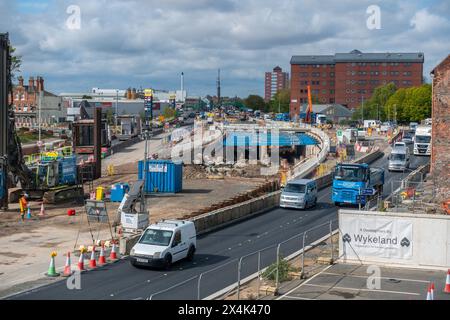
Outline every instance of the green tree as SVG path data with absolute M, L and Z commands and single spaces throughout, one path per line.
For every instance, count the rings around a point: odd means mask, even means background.
M 11 64 L 11 75 L 13 79 L 16 77 L 16 73 L 21 73 L 20 68 L 22 64 L 22 56 L 16 55 L 14 55 L 16 48 L 10 46 Z
M 173 119 L 175 117 L 176 113 L 176 112 L 173 108 L 169 107 L 166 107 L 163 112 L 163 117 L 164 115 L 165 119 Z
M 386 107 L 387 113 L 392 115 L 391 118 L 395 115 L 398 121 L 404 123 L 413 121 L 418 122 L 431 116 L 432 94 L 432 89 L 430 84 L 423 84 L 422 86 L 403 89 L 399 89 L 388 101 Z
M 268 111 L 268 109 L 269 109 L 264 100 L 261 96 L 257 95 L 249 95 L 244 101 L 245 106 L 248 108 L 255 110 Z
M 111 108 L 106 111 L 106 118 L 108 125 L 113 125 L 114 123 L 114 114 L 112 109 Z
M 352 118 L 355 120 L 360 120 L 362 117 L 362 112 L 364 113 L 363 116 L 364 119 L 376 119 L 380 118 L 383 122 L 386 118 L 386 114 L 385 107 L 389 98 L 397 91 L 396 87 L 394 83 L 390 83 L 385 85 L 375 88 L 374 92 L 371 97 L 358 107 L 353 114 Z
M 288 89 L 283 89 L 278 91 L 277 92 L 271 101 L 270 100 L 269 106 L 271 112 L 280 113 L 278 112 L 284 113 L 289 112 L 290 98 L 290 90 Z

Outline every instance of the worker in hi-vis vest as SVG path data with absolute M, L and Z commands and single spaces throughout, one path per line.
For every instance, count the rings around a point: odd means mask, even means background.
M 21 219 L 24 220 L 25 213 L 27 212 L 28 206 L 28 202 L 27 200 L 28 196 L 25 192 L 22 196 L 21 198 L 20 196 L 19 203 L 20 209 Z

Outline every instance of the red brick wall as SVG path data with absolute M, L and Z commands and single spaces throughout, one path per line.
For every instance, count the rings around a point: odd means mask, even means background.
M 311 85 L 311 90 L 319 90 L 318 94 L 312 94 L 318 97 L 321 104 L 330 103 L 336 103 L 344 105 L 350 108 L 355 108 L 361 105 L 361 99 L 368 100 L 376 87 L 395 81 L 397 88 L 404 88 L 421 85 L 423 74 L 423 63 L 417 63 L 406 64 L 402 62 L 395 65 L 379 63 L 376 66 L 368 62 L 363 65 L 356 63 L 339 62 L 334 65 L 319 65 L 319 69 L 314 65 L 291 65 L 291 116 L 299 113 L 301 101 L 307 98 L 306 88 L 306 84 L 302 84 L 301 81 L 308 81 L 308 84 L 312 84 L 312 81 L 320 81 L 320 85 Z M 320 77 L 312 77 L 312 72 L 320 72 Z M 371 83 L 371 79 L 379 82 Z M 322 81 L 326 81 L 325 86 Z M 397 72 L 393 75 L 391 72 Z
M 307 85 L 311 86 L 312 95 L 318 98 L 321 104 L 335 103 L 335 96 L 334 92 L 335 88 L 335 77 L 334 75 L 335 69 L 334 65 L 324 65 L 326 64 L 315 67 L 318 65 L 309 65 L 305 66 L 299 65 L 291 65 L 291 99 L 290 112 L 291 116 L 298 115 L 301 110 L 301 105 L 307 102 Z M 291 101 L 296 100 L 296 103 Z M 314 74 L 319 76 L 313 76 Z
M 450 101 L 450 55 L 434 69 L 433 84 L 432 111 L 432 144 L 431 167 L 431 172 L 437 193 L 440 200 L 446 200 L 450 198 L 450 122 L 450 111 L 449 107 Z

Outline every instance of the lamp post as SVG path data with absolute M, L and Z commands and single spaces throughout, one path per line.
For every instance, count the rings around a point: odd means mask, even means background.
M 118 118 L 117 120 L 118 114 L 118 94 L 119 90 L 117 88 L 116 91 L 116 97 L 115 114 L 115 125 L 114 134 L 118 133 L 117 132 Z

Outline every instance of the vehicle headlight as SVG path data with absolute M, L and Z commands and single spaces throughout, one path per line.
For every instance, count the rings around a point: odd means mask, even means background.
M 132 257 L 135 253 L 135 249 L 133 247 L 130 252 L 130 254 Z
M 160 258 L 161 252 L 156 252 L 155 254 L 154 252 L 153 258 Z

